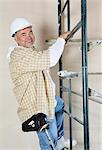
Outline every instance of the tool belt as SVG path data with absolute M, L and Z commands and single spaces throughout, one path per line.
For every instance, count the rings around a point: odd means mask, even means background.
M 46 115 L 42 113 L 37 113 L 39 114 L 34 115 L 30 118 L 24 122 L 22 124 L 22 130 L 25 132 L 36 131 L 38 131 L 36 132 L 41 131 L 42 127 L 47 124 L 47 116 Z

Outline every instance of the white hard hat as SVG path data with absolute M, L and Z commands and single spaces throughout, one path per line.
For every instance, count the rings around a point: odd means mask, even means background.
M 32 25 L 29 21 L 24 18 L 16 18 L 11 24 L 10 29 L 12 38 L 14 36 L 16 32 L 25 28 L 28 27 L 32 26 Z

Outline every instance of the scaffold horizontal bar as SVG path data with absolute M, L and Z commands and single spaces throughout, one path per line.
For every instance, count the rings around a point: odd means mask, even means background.
M 85 125 L 83 123 L 79 118 L 75 117 L 71 114 L 65 110 L 64 111 L 68 116 L 76 121 L 82 125 Z
M 102 75 L 102 72 L 89 72 L 88 75 Z
M 96 99 L 93 97 L 89 96 L 88 99 L 97 103 L 102 104 L 102 100 L 98 98 Z M 82 97 L 83 95 L 79 93 L 72 90 L 71 89 L 71 93 L 76 95 Z M 62 88 L 63 92 L 69 92 L 68 88 L 67 88 L 63 86 Z

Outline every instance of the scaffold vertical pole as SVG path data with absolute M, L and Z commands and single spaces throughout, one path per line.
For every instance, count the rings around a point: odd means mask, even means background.
M 84 150 L 89 150 L 89 120 L 88 113 L 89 115 L 88 110 L 88 66 L 87 51 L 87 0 L 81 0 L 81 13 L 82 29 L 81 35 L 82 37 L 82 77 L 83 93 L 83 113 L 84 129 Z
M 62 32 L 61 27 L 62 29 L 61 22 L 61 0 L 58 0 L 58 34 L 60 37 L 61 34 L 61 30 Z M 62 98 L 63 97 L 62 94 L 62 88 L 61 90 L 63 83 L 64 82 L 60 79 L 59 79 L 60 93 L 60 97 Z M 62 70 L 62 55 L 59 61 L 59 71 Z
M 67 28 L 69 32 L 70 30 L 70 0 L 67 0 Z
M 69 111 L 68 109 L 69 114 L 72 114 L 72 101 L 71 88 L 71 79 L 67 80 L 69 81 L 68 84 L 68 88 L 69 90 L 68 95 L 68 99 L 69 105 L 68 103 L 69 107 Z M 70 115 L 69 116 L 69 131 L 70 145 L 70 150 L 72 150 L 72 119 Z

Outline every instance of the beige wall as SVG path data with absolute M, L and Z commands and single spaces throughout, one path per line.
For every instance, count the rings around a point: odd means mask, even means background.
M 6 58 L 8 47 L 15 44 L 12 38 L 10 38 L 10 34 L 9 27 L 12 20 L 16 17 L 25 17 L 31 21 L 34 25 L 34 31 L 36 38 L 36 46 L 40 48 L 47 48 L 47 45 L 45 45 L 45 39 L 49 39 L 53 37 L 57 37 L 57 2 L 54 0 L 0 0 L 0 59 L 0 116 L 0 150 L 39 150 L 38 139 L 35 133 L 22 133 L 20 123 L 16 111 L 18 105 L 12 91 L 13 86 L 10 77 L 9 73 L 8 64 Z M 102 120 L 101 122 L 102 114 L 102 106 L 91 101 L 89 103 L 90 132 L 91 146 L 91 150 L 102 150 L 102 141 L 101 143 L 102 135 Z M 88 37 L 91 39 L 102 39 L 102 0 L 88 0 Z M 64 69 L 75 71 L 81 71 L 81 57 L 80 46 L 70 45 L 67 44 L 63 55 L 63 59 Z M 93 48 L 88 54 L 89 66 L 89 72 L 102 72 L 102 47 L 101 46 Z M 71 0 L 71 30 L 78 21 L 79 21 L 80 17 L 80 0 Z M 102 92 L 102 76 L 89 76 L 89 86 L 101 92 Z M 81 118 L 82 118 L 82 105 L 81 98 L 73 96 L 73 113 Z M 78 143 L 83 143 L 82 127 L 77 123 L 73 121 L 73 137 L 77 139 Z M 73 80 L 73 89 L 77 91 L 81 92 L 81 77 Z M 52 71 L 52 75 L 58 89 L 58 82 L 58 78 L 56 74 L 58 70 L 58 64 Z M 67 108 L 67 94 L 64 94 L 65 103 Z M 76 39 L 80 37 L 80 31 L 75 35 Z M 64 122 L 67 123 L 67 117 Z M 64 19 L 66 19 L 66 15 L 64 15 Z M 68 81 L 64 81 L 66 85 Z M 67 125 L 65 125 L 65 129 L 67 129 Z M 66 22 L 65 24 L 65 29 L 66 31 Z M 56 92 L 59 93 L 57 89 Z

